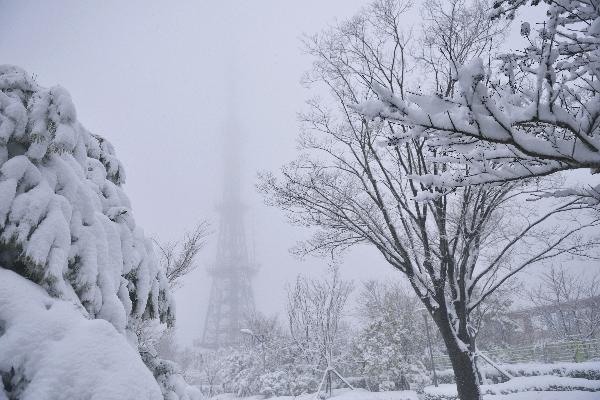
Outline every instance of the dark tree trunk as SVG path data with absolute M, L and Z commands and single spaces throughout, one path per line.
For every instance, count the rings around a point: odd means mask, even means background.
M 478 380 L 476 368 L 473 360 L 470 356 L 469 350 L 459 345 L 451 326 L 451 322 L 448 320 L 446 311 L 444 309 L 441 313 L 434 315 L 434 319 L 441 333 L 447 349 L 449 358 L 452 364 L 455 377 L 459 400 L 481 400 L 482 398 Z M 462 339 L 466 343 L 469 341 Z
M 481 400 L 481 394 L 478 382 L 477 373 L 469 353 L 461 349 L 455 344 L 453 349 L 451 349 L 452 345 L 447 345 L 450 360 L 452 364 L 457 386 L 458 396 L 460 400 Z M 454 341 L 454 337 L 450 340 Z

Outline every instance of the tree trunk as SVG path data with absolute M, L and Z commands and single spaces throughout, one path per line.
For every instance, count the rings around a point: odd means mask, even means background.
M 482 400 L 481 392 L 479 386 L 476 368 L 473 360 L 470 356 L 469 351 L 465 345 L 461 348 L 458 343 L 455 335 L 446 316 L 447 312 L 443 311 L 433 317 L 441 333 L 447 349 L 450 360 L 452 364 L 455 377 L 458 396 L 460 400 Z
M 454 349 L 451 350 L 450 346 L 447 346 L 450 360 L 452 364 L 455 377 L 459 400 L 481 400 L 482 398 L 478 382 L 475 366 L 468 352 L 461 350 L 456 344 Z

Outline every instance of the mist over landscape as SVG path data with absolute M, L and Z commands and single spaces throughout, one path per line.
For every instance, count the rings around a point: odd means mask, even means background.
M 600 7 L 595 0 L 512 1 L 453 0 L 151 2 L 0 1 L 0 180 L 0 399 L 235 399 L 253 396 L 358 399 L 502 399 L 518 392 L 526 399 L 592 399 L 600 393 L 600 329 L 599 192 L 600 148 L 599 107 Z M 99 365 L 115 365 L 114 372 L 96 373 Z

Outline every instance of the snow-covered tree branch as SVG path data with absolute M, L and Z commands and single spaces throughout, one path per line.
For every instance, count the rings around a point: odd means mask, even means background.
M 370 118 L 379 117 L 391 122 L 401 124 L 407 130 L 395 135 L 391 143 L 415 136 L 428 138 L 428 144 L 438 147 L 437 162 L 467 165 L 464 169 L 454 169 L 441 174 L 424 174 L 421 181 L 442 187 L 451 187 L 492 182 L 505 182 L 548 175 L 560 171 L 587 168 L 596 174 L 600 167 L 600 119 L 599 68 L 596 60 L 600 52 L 600 9 L 597 2 L 589 0 L 547 0 L 548 19 L 533 30 L 529 21 L 523 24 L 521 32 L 529 41 L 530 45 L 522 51 L 498 55 L 493 63 L 486 65 L 478 55 L 473 59 L 451 60 L 452 76 L 458 83 L 458 91 L 442 93 L 438 90 L 434 93 L 413 92 L 405 97 L 376 82 L 372 86 L 378 96 L 378 100 L 364 101 L 356 108 Z M 566 189 L 552 193 L 561 197 L 574 196 L 583 202 L 598 204 L 600 186 Z M 501 0 L 495 2 L 493 17 L 499 19 L 505 16 L 511 19 L 527 1 Z

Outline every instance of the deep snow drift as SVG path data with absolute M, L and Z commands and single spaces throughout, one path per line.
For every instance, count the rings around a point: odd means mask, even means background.
M 143 363 L 138 353 L 110 323 L 101 319 L 87 320 L 76 305 L 70 302 L 50 297 L 42 288 L 11 271 L 0 268 L 0 369 L 9 385 L 6 389 L 18 398 L 24 400 L 53 399 L 57 400 L 86 399 L 120 400 L 135 399 L 163 399 L 161 391 L 153 376 Z M 0 379 L 0 399 L 8 398 L 4 391 Z

